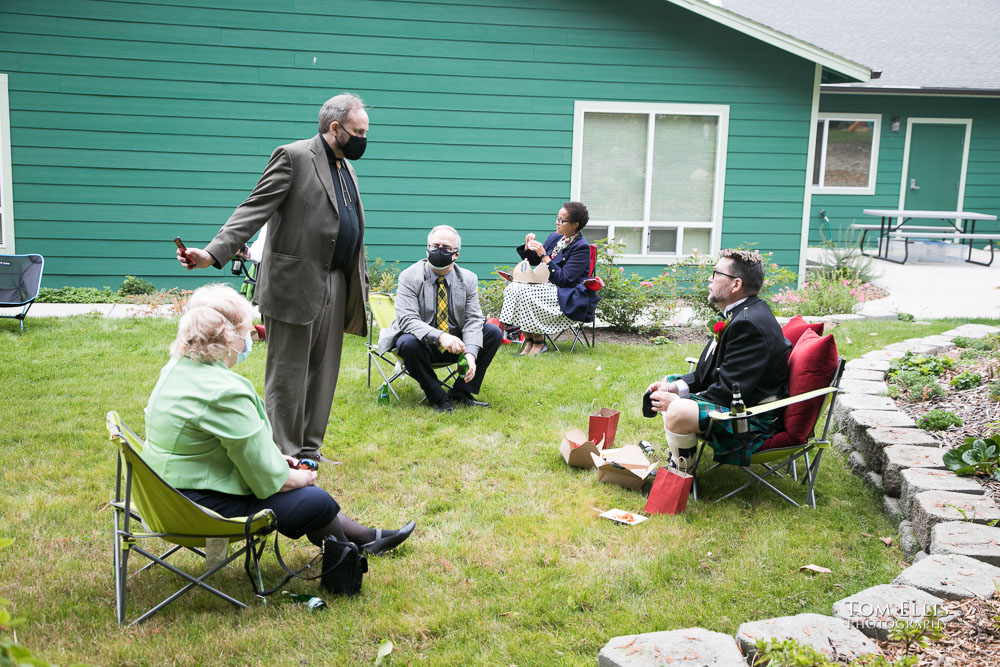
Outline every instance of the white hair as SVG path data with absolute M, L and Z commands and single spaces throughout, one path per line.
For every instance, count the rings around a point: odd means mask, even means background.
M 223 284 L 210 284 L 197 289 L 188 300 L 185 313 L 179 322 L 177 335 L 170 348 L 171 356 L 176 357 L 185 356 L 204 363 L 212 363 L 225 359 L 228 348 L 237 344 L 241 339 L 238 329 L 247 327 L 252 323 L 254 311 L 251 305 L 230 286 Z
M 427 239 L 427 245 L 429 246 L 433 237 L 440 232 L 446 232 L 454 236 L 456 240 L 455 245 L 455 249 L 458 250 L 461 248 L 461 238 L 456 229 L 448 225 L 437 225 L 429 233 Z

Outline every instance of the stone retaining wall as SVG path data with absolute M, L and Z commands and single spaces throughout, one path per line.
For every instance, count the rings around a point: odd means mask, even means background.
M 1000 331 L 997 327 L 968 324 L 937 335 L 895 343 L 847 363 L 833 417 L 839 427 L 833 443 L 846 456 L 849 469 L 880 497 L 884 511 L 898 526 L 900 548 L 915 562 L 889 584 L 871 587 L 834 603 L 831 616 L 804 614 L 742 623 L 734 637 L 698 628 L 613 637 L 598 654 L 600 667 L 632 667 L 667 664 L 677 667 L 708 665 L 743 667 L 752 662 L 756 640 L 793 638 L 832 657 L 849 658 L 880 651 L 872 639 L 885 639 L 895 619 L 919 620 L 930 607 L 948 599 L 961 599 L 976 596 L 991 597 L 1000 578 L 1000 528 L 988 525 L 1000 518 L 1000 507 L 972 479 L 959 477 L 944 468 L 941 459 L 944 451 L 933 437 L 923 431 L 886 396 L 889 360 L 910 352 L 935 355 L 954 347 L 954 337 L 981 338 Z M 842 321 L 860 316 L 834 316 L 827 321 Z

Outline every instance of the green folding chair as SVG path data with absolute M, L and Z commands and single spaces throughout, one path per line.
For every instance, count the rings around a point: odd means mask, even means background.
M 114 498 L 111 503 L 114 516 L 114 551 L 113 555 L 117 620 L 119 625 L 140 623 L 192 589 L 199 588 L 215 595 L 242 609 L 247 605 L 206 583 L 207 579 L 238 558 L 246 556 L 248 548 L 262 551 L 268 535 L 277 529 L 276 518 L 270 510 L 260 511 L 248 521 L 247 517 L 226 518 L 207 508 L 200 506 L 169 485 L 143 461 L 139 454 L 144 443 L 122 420 L 116 412 L 112 411 L 106 415 L 106 426 L 119 451 Z M 159 564 L 188 583 L 129 622 L 126 618 L 127 585 L 141 573 Z M 213 540 L 222 540 L 227 550 L 229 543 L 243 543 L 240 547 L 196 577 L 166 560 L 178 551 L 187 550 L 206 560 L 206 544 Z M 261 575 L 257 559 L 246 559 L 247 575 L 255 578 L 258 590 L 263 590 Z M 128 558 L 132 551 L 150 560 L 130 576 L 128 572 Z M 139 544 L 146 544 L 155 549 L 157 539 L 174 545 L 158 556 Z
M 388 329 L 395 319 L 395 309 L 392 295 L 372 292 L 369 296 L 369 337 L 366 345 L 368 361 L 367 386 L 371 388 L 372 369 L 373 365 L 382 377 L 384 384 L 396 399 L 401 400 L 392 385 L 397 379 L 408 374 L 403 361 L 393 350 L 383 353 L 378 351 L 378 340 L 374 335 L 373 323 L 378 325 L 379 330 Z M 438 363 L 432 365 L 435 370 L 445 368 L 450 371 L 442 383 L 447 391 L 453 387 L 451 383 L 458 373 L 456 363 Z M 387 368 L 383 368 L 382 364 L 386 364 Z

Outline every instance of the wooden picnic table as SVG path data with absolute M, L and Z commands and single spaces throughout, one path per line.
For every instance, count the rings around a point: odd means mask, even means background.
M 977 221 L 997 221 L 996 215 L 963 211 L 913 211 L 901 209 L 864 209 L 863 214 L 880 217 L 880 224 L 856 224 L 851 227 L 862 232 L 860 246 L 862 254 L 868 255 L 863 248 L 868 231 L 878 230 L 879 236 L 875 258 L 902 264 L 907 260 L 910 239 L 915 238 L 929 239 L 934 238 L 948 239 L 968 244 L 968 258 L 964 261 L 989 266 L 993 260 L 994 242 L 1000 238 L 1000 234 L 977 234 L 974 229 Z M 989 262 L 979 262 L 972 259 L 973 241 L 979 239 L 988 241 L 991 253 Z M 904 240 L 904 257 L 900 260 L 889 258 L 889 242 L 891 238 Z M 905 229 L 902 228 L 913 220 L 941 220 L 947 225 L 911 225 Z

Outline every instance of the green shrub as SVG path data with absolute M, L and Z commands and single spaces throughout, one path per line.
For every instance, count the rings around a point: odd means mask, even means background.
M 958 374 L 950 381 L 950 386 L 958 390 L 965 390 L 974 388 L 980 385 L 982 381 L 982 377 L 978 374 L 966 371 Z
M 903 372 L 915 372 L 925 376 L 939 377 L 946 371 L 954 368 L 954 361 L 946 357 L 942 357 L 918 354 L 907 351 L 904 356 L 891 360 L 887 378 L 892 381 L 896 375 Z
M 944 466 L 958 475 L 989 475 L 1000 481 L 1000 435 L 982 439 L 966 438 L 963 445 L 950 450 L 943 455 Z
M 978 362 L 982 355 L 978 350 L 967 348 L 961 351 L 959 355 L 959 362 L 966 363 L 973 363 Z
M 817 316 L 846 313 L 852 313 L 859 309 L 872 292 L 870 284 L 857 279 L 842 278 L 835 273 L 811 272 L 801 288 L 797 290 L 786 288 L 780 290 L 769 299 L 772 309 L 778 316 L 792 316 L 796 315 Z
M 126 276 L 117 293 L 121 296 L 146 295 L 152 294 L 156 292 L 156 288 L 152 283 L 140 278 L 129 275 Z
M 981 338 L 956 337 L 952 340 L 955 346 L 961 348 L 969 348 L 981 351 L 989 351 L 997 348 L 1000 343 L 1000 337 L 996 334 L 991 334 Z
M 899 393 L 897 397 L 901 397 L 911 401 L 920 402 L 942 398 L 946 397 L 946 390 L 936 382 L 934 377 L 914 370 L 898 371 L 892 378 L 893 386 L 898 387 Z
M 992 381 L 988 386 L 988 394 L 990 398 L 996 401 L 1000 401 L 1000 381 Z
M 910 322 L 914 321 L 914 315 L 908 313 L 902 312 L 897 313 L 897 318 L 899 321 Z
M 949 411 L 941 409 L 934 409 L 921 416 L 917 421 L 918 427 L 930 431 L 941 431 L 945 430 L 951 426 L 961 426 L 963 423 L 960 417 Z
M 496 279 L 490 280 L 481 280 L 479 284 L 479 298 L 481 309 L 485 317 L 499 317 L 502 309 L 504 291 L 509 282 L 502 278 L 498 277 Z M 498 267 L 498 270 L 508 271 L 509 267 Z
M 119 303 L 121 299 L 118 294 L 112 292 L 110 288 L 106 286 L 102 288 L 84 287 L 40 288 L 36 301 L 40 303 Z
M 819 650 L 808 645 L 800 643 L 793 639 L 780 640 L 774 639 L 758 640 L 756 644 L 757 653 L 752 665 L 765 665 L 769 667 L 843 667 L 844 663 L 832 660 Z M 905 656 L 894 661 L 877 654 L 866 654 L 852 660 L 846 667 L 912 667 L 918 663 L 917 656 Z M 929 632 L 921 635 L 933 640 L 941 637 Z
M 825 251 L 818 260 L 819 268 L 823 273 L 851 281 L 870 282 L 875 276 L 872 258 L 862 254 L 859 243 L 860 239 L 860 233 L 848 227 L 844 227 L 834 238 L 823 238 L 822 245 Z
M 397 280 L 400 272 L 398 261 L 389 264 L 379 256 L 373 259 L 368 258 L 366 253 L 367 268 L 370 286 L 370 290 L 374 292 L 390 294 L 395 292 Z
M 597 305 L 597 316 L 616 329 L 636 333 L 654 333 L 665 327 L 675 309 L 673 301 L 669 299 L 665 289 L 665 282 L 660 279 L 645 279 L 635 273 L 626 274 L 623 267 L 615 266 L 615 260 L 620 256 L 623 243 L 602 239 L 597 242 L 598 251 L 596 273 L 605 283 L 600 292 L 601 299 Z

